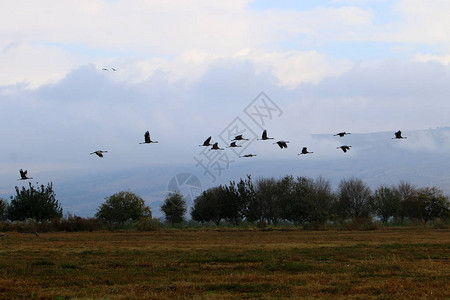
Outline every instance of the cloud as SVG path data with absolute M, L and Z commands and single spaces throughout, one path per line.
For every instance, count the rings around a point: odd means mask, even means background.
M 443 0 L 433 0 L 429 1 L 421 0 L 399 0 L 394 7 L 394 11 L 399 15 L 400 20 L 392 24 L 395 26 L 392 34 L 387 34 L 391 39 L 400 42 L 438 44 L 448 43 L 450 39 L 447 33 L 450 29 L 450 21 L 446 12 L 450 9 L 450 2 Z
M 118 79 L 133 82 L 142 81 L 159 69 L 166 73 L 170 80 L 182 79 L 189 83 L 201 77 L 212 64 L 219 60 L 232 58 L 249 51 L 245 58 L 260 64 L 259 69 L 270 69 L 281 84 L 291 87 L 302 82 L 317 82 L 326 76 L 334 75 L 342 62 L 325 57 L 313 49 L 302 51 L 286 49 L 272 49 L 273 45 L 298 39 L 299 35 L 307 34 L 310 38 L 337 38 L 356 27 L 370 25 L 373 12 L 354 7 L 327 8 L 322 7 L 309 11 L 255 11 L 248 8 L 247 0 L 207 3 L 200 1 L 106 1 L 97 0 L 93 1 L 71 1 L 31 3 L 20 1 L 3 1 L 0 13 L 1 30 L 0 36 L 4 42 L 2 60 L 12 71 L 13 76 L 0 76 L 0 85 L 10 85 L 24 81 L 34 87 L 60 79 L 74 68 L 90 63 L 95 64 L 100 69 L 108 64 L 122 69 Z M 300 75 L 295 69 L 303 70 Z
M 438 62 L 442 64 L 446 65 L 450 64 L 450 55 L 441 55 L 429 54 L 417 53 L 415 57 L 415 60 L 421 62 Z
M 284 52 L 262 53 L 258 55 L 250 56 L 249 58 L 254 64 L 258 72 L 268 72 L 277 78 L 279 84 L 286 87 L 293 88 L 304 82 L 311 83 L 318 83 L 326 77 L 342 74 L 350 67 L 349 63 L 344 61 L 332 61 L 315 51 L 288 51 Z
M 0 73 L 0 83 L 3 85 L 12 85 L 21 82 L 26 82 L 32 89 L 46 83 L 54 82 L 64 77 L 67 71 L 75 66 L 74 61 L 63 51 L 57 47 L 39 45 L 35 45 L 28 43 L 13 42 L 0 44 L 0 64 L 5 71 Z
M 6 92 L 0 90 L 2 136 L 9 141 L 1 151 L 4 163 L 17 168 L 16 162 L 43 164 L 57 162 L 83 168 L 94 168 L 111 157 L 117 163 L 103 167 L 116 169 L 125 166 L 173 162 L 185 163 L 192 160 L 199 150 L 198 145 L 209 135 L 217 136 L 236 117 L 246 118 L 244 109 L 263 89 L 284 112 L 280 119 L 270 125 L 270 133 L 280 139 L 303 141 L 297 147 L 311 142 L 310 133 L 395 131 L 399 129 L 404 131 L 449 125 L 447 113 L 450 107 L 447 100 L 450 92 L 447 82 L 450 75 L 450 68 L 437 63 L 401 62 L 390 61 L 374 65 L 356 65 L 341 74 L 326 78 L 316 83 L 302 83 L 295 87 L 279 85 L 278 80 L 271 71 L 258 69 L 260 62 L 238 58 L 218 60 L 210 64 L 202 76 L 187 85 L 187 79 L 170 80 L 167 73 L 161 70 L 153 72 L 147 79 L 135 83 L 116 81 L 113 73 L 104 72 L 91 65 L 84 66 L 68 74 L 63 80 L 31 90 L 22 87 L 8 88 Z M 139 145 L 146 130 L 150 130 L 153 138 L 161 142 L 157 145 Z M 96 160 L 88 154 L 98 149 L 110 150 L 104 160 Z M 140 155 L 150 155 L 143 162 Z M 255 127 L 255 131 L 260 135 L 260 129 Z

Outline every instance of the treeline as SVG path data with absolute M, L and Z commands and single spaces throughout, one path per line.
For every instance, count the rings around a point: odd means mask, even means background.
M 342 180 L 336 190 L 332 189 L 329 181 L 321 177 L 314 179 L 306 177 L 260 178 L 253 181 L 250 175 L 240 181 L 214 187 L 206 190 L 196 198 L 190 212 L 191 220 L 186 221 L 187 204 L 181 193 L 169 193 L 160 208 L 165 217 L 165 222 L 152 218 L 151 210 L 142 198 L 132 192 L 122 191 L 108 197 L 98 208 L 94 217 L 87 218 L 71 215 L 63 216 L 63 210 L 53 190 L 52 184 L 35 187 L 29 183 L 29 187 L 16 188 L 16 193 L 9 202 L 0 198 L 0 231 L 36 232 L 57 231 L 85 231 L 121 229 L 134 230 L 156 230 L 161 226 L 174 227 L 235 226 L 240 227 L 255 226 L 259 227 L 284 225 L 301 226 L 306 229 L 336 228 L 349 229 L 375 229 L 378 224 L 388 224 L 403 225 L 416 224 L 448 227 L 450 220 L 450 206 L 449 197 L 436 187 L 417 188 L 406 182 L 401 182 L 395 186 L 381 186 L 372 191 L 361 179 Z
M 26 233 L 33 233 L 53 231 L 89 231 L 109 229 L 148 230 L 155 230 L 159 228 L 159 220 L 152 218 L 151 212 L 149 207 L 145 205 L 145 201 L 140 197 L 131 192 L 122 191 L 105 198 L 105 202 L 98 207 L 95 217 L 87 218 L 69 214 L 63 218 L 63 210 L 57 198 L 51 182 L 47 186 L 41 185 L 36 187 L 29 183 L 29 187 L 15 188 L 16 192 L 15 196 L 11 196 L 10 202 L 0 198 L 0 231 L 16 231 Z
M 438 188 L 434 187 L 417 188 L 406 182 L 401 182 L 396 186 L 381 186 L 373 191 L 360 179 L 341 180 L 336 192 L 332 190 L 330 182 L 321 177 L 314 180 L 306 177 L 300 177 L 286 176 L 280 179 L 270 178 L 259 178 L 254 182 L 249 175 L 246 179 L 211 188 L 203 192 L 195 201 L 191 213 L 192 219 L 202 223 L 212 222 L 218 224 L 222 221 L 237 225 L 247 222 L 253 222 L 262 226 L 269 225 L 276 225 L 282 222 L 289 222 L 308 228 L 319 228 L 325 224 L 371 224 L 377 220 L 384 224 L 391 222 L 399 224 L 440 222 L 445 224 L 449 221 L 450 213 L 449 197 Z

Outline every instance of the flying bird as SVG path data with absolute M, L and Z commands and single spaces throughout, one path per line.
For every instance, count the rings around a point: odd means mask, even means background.
M 202 145 L 198 145 L 201 146 L 212 146 L 211 142 L 210 144 L 212 136 L 211 138 L 211 136 L 207 138 Z
M 138 143 L 141 144 L 156 143 L 158 143 L 158 141 L 153 141 L 150 139 L 150 135 L 149 131 L 146 131 L 144 135 L 144 137 L 145 141 L 142 143 Z
M 395 138 L 391 138 L 394 139 L 405 139 L 408 137 L 402 137 L 402 134 L 400 130 L 396 132 L 395 133 Z
M 117 69 L 115 68 L 110 68 L 114 71 L 117 71 Z
M 306 154 L 315 153 L 313 152 L 308 152 L 307 147 L 303 147 L 301 153 L 297 155 Z
M 289 141 L 284 141 L 280 140 L 282 141 L 278 141 L 275 143 L 273 144 L 278 144 L 278 145 L 281 149 L 289 147 L 287 145 L 288 142 L 289 144 Z
M 25 180 L 32 179 L 34 178 L 28 177 L 27 176 L 27 170 L 23 171 L 22 169 L 19 170 L 21 178 L 17 180 Z
M 256 154 L 245 154 L 247 155 L 239 156 L 241 158 L 247 158 L 256 156 Z
M 102 68 L 103 71 L 108 71 L 108 69 L 106 68 Z
M 92 154 L 90 155 L 95 154 L 99 156 L 99 157 L 103 157 L 103 153 L 107 153 L 109 151 L 99 150 L 98 150 L 89 154 Z
M 350 151 L 350 147 L 352 146 L 342 145 L 344 146 L 337 147 L 337 149 L 342 149 L 342 150 L 345 154 L 349 149 Z
M 217 141 L 216 144 L 215 142 L 210 150 L 225 150 L 223 148 L 219 148 L 218 143 Z
M 352 134 L 350 133 L 345 132 L 341 132 L 334 135 L 335 136 L 344 137 L 346 135 Z
M 250 140 L 242 137 L 244 136 L 242 134 L 240 135 L 235 136 L 235 137 L 232 141 L 246 140 Z
M 238 147 L 243 147 L 241 145 L 237 145 L 236 142 L 231 142 L 233 143 L 229 143 L 231 144 L 227 147 L 229 148 Z
M 269 138 L 267 135 L 267 130 L 264 130 L 262 134 L 262 138 L 257 140 L 262 140 L 275 139 L 273 138 Z

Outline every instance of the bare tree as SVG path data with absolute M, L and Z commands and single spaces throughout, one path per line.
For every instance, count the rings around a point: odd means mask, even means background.
M 396 188 L 392 191 L 396 194 L 400 201 L 399 205 L 399 209 L 396 215 L 396 217 L 400 219 L 401 223 L 404 223 L 405 220 L 409 215 L 410 217 L 413 210 L 417 209 L 417 188 L 410 183 L 406 181 L 400 181 Z
M 358 219 L 364 217 L 368 217 L 370 213 L 370 207 L 369 203 L 371 195 L 371 190 L 362 180 L 353 178 L 348 180 L 342 180 L 339 185 L 339 191 L 338 206 L 340 210 L 344 217 L 349 217 L 353 219 Z
M 376 215 L 380 218 L 382 222 L 386 224 L 390 217 L 394 216 L 398 213 L 400 206 L 400 197 L 398 193 L 395 193 L 393 189 L 384 186 L 380 186 L 374 193 L 371 199 L 371 205 L 372 209 Z
M 7 219 L 7 215 L 8 203 L 6 199 L 0 198 L 0 221 L 3 221 Z

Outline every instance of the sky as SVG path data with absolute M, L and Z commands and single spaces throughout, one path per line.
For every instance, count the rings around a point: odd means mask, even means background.
M 256 146 L 253 142 L 242 154 L 258 151 L 260 162 L 271 160 L 295 159 L 302 146 L 315 142 L 318 149 L 334 148 L 339 142 L 313 139 L 313 134 L 330 134 L 342 131 L 357 133 L 392 132 L 400 129 L 404 132 L 449 126 L 450 97 L 450 37 L 449 0 L 343 0 L 293 1 L 246 0 L 212 1 L 76 0 L 47 1 L 3 0 L 0 4 L 0 182 L 0 196 L 5 198 L 13 194 L 21 168 L 26 169 L 36 182 L 53 182 L 58 196 L 58 182 L 76 182 L 137 169 L 157 170 L 144 179 L 149 190 L 162 186 L 184 169 L 199 178 L 205 187 L 213 179 L 197 164 L 202 157 L 200 144 L 210 135 L 222 147 L 226 146 L 221 134 L 239 126 L 244 133 L 260 137 L 263 128 L 273 137 L 290 141 L 289 152 L 274 151 L 273 145 Z M 261 104 L 261 96 L 276 110 L 262 125 L 250 111 Z M 131 184 L 100 182 L 108 187 L 104 194 L 130 189 Z M 430 138 L 423 138 L 411 144 L 417 149 L 437 150 Z M 147 129 L 159 144 L 139 145 Z M 99 149 L 109 151 L 103 159 L 88 154 Z M 323 151 L 322 159 L 333 159 L 338 153 Z M 450 150 L 450 143 L 443 139 L 440 149 Z M 93 207 L 103 200 L 86 197 Z M 82 185 L 87 195 L 93 185 Z M 157 201 L 149 195 L 147 201 Z

